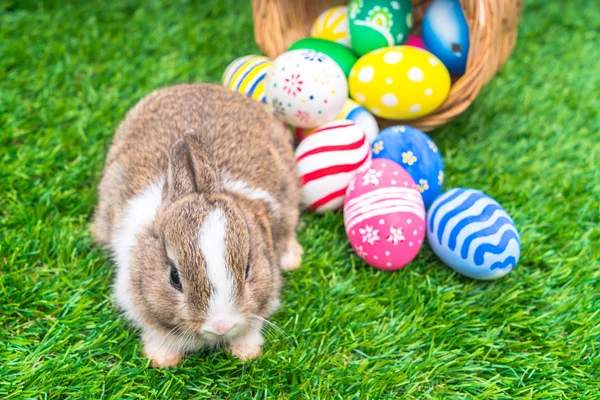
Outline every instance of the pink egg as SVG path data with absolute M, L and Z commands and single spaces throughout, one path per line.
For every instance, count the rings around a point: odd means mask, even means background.
M 337 120 L 321 126 L 299 144 L 296 150 L 296 170 L 302 186 L 301 193 L 303 206 L 312 211 L 321 212 L 338 209 L 343 205 L 343 201 L 348 185 L 360 167 L 370 160 L 370 146 L 365 134 L 354 122 L 346 120 Z
M 425 44 L 420 36 L 412 34 L 411 33 L 404 44 L 405 45 L 414 47 L 426 50 Z
M 354 250 L 367 264 L 382 270 L 396 270 L 402 268 L 413 260 L 422 246 L 425 234 L 425 209 L 422 197 L 414 181 L 406 170 L 393 161 L 385 159 L 375 159 L 367 166 L 363 166 L 349 184 L 344 203 L 344 219 L 347 236 Z

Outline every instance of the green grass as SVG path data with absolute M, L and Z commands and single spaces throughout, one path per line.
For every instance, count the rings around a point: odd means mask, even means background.
M 88 229 L 104 156 L 115 128 L 127 110 L 152 89 L 181 82 L 218 81 L 226 65 L 235 57 L 256 52 L 249 1 L 146 1 L 54 1 L 0 0 L 0 323 L 0 398 L 203 398 L 390 398 L 403 395 L 409 398 L 600 398 L 600 3 L 593 0 L 554 1 L 527 0 L 518 44 L 510 61 L 460 118 L 431 134 L 445 155 L 447 187 L 464 186 L 485 190 L 506 207 L 520 229 L 523 246 L 522 259 L 515 271 L 499 281 L 488 283 L 465 279 L 441 264 L 427 247 L 404 271 L 388 274 L 364 266 L 349 248 L 340 215 L 304 216 L 299 235 L 307 253 L 301 270 L 288 274 L 283 307 L 273 320 L 289 336 L 271 335 L 263 358 L 245 365 L 222 352 L 195 354 L 176 369 L 151 369 L 142 355 L 139 338 L 118 315 L 111 297 L 112 266 L 105 252 L 93 247 Z

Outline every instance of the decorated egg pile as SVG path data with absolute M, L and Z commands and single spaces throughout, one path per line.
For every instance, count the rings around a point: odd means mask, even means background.
M 385 270 L 394 270 L 402 268 L 414 259 L 422 245 L 425 234 L 425 209 L 421 195 L 410 175 L 393 161 L 384 159 L 377 159 L 359 172 L 349 185 L 344 203 L 344 217 L 345 229 L 353 249 L 365 262 L 374 267 Z
M 393 160 L 401 166 L 411 175 L 423 197 L 425 207 L 429 206 L 440 192 L 444 181 L 444 167 L 440 151 L 431 138 L 416 128 L 405 126 L 393 126 L 382 131 L 372 145 L 373 159 L 382 158 Z
M 480 191 L 472 189 L 455 188 L 444 193 L 436 199 L 429 210 L 427 220 L 428 229 L 427 233 L 430 246 L 440 259 L 450 267 L 460 273 L 470 278 L 486 280 L 496 279 L 509 273 L 518 263 L 520 254 L 520 238 L 514 222 L 504 209 L 493 199 Z
M 300 38 L 274 60 L 255 55 L 238 58 L 227 67 L 222 79 L 225 86 L 263 102 L 296 135 L 296 172 L 301 185 L 301 201 L 305 209 L 319 213 L 343 209 L 345 230 L 352 248 L 365 263 L 381 270 L 398 270 L 410 263 L 419 253 L 426 235 L 435 254 L 451 268 L 466 276 L 477 279 L 496 279 L 510 272 L 518 264 L 520 253 L 520 238 L 512 219 L 496 201 L 479 191 L 471 189 L 453 189 L 441 194 L 445 176 L 444 165 L 439 149 L 430 137 L 416 128 L 404 125 L 393 126 L 380 132 L 376 117 L 400 121 L 412 121 L 432 113 L 443 105 L 450 93 L 452 76 L 465 74 L 470 44 L 469 27 L 459 0 L 434 0 L 421 3 L 409 0 L 349 0 L 348 6 L 338 6 L 327 9 L 313 22 L 309 38 Z M 419 8 L 428 3 L 421 26 L 413 29 L 413 2 Z
M 396 46 L 377 50 L 364 56 L 357 61 L 350 74 L 349 81 L 350 93 L 353 99 L 360 103 L 377 116 L 390 119 L 401 120 L 410 120 L 426 115 L 438 108 L 444 101 L 448 95 L 450 87 L 450 75 L 442 63 L 437 58 L 427 51 L 418 48 L 407 46 Z
M 351 45 L 354 50 L 359 56 L 380 48 L 403 44 L 413 26 L 413 14 L 411 0 L 351 0 L 348 7 L 348 16 L 350 29 Z
M 341 111 L 348 95 L 347 84 L 343 71 L 333 60 L 324 54 L 313 50 L 294 50 L 285 53 L 275 59 L 267 76 L 266 91 L 269 106 L 278 117 L 291 125 L 301 127 L 314 127 L 332 120 Z
M 393 120 L 413 120 L 430 114 L 443 104 L 450 91 L 450 73 L 461 76 L 465 71 L 469 48 L 469 28 L 459 0 L 434 0 L 426 10 L 421 30 L 423 38 L 410 31 L 414 28 L 412 0 L 350 0 L 347 6 L 331 7 L 319 15 L 312 25 L 309 38 L 301 38 L 291 45 L 287 52 L 279 56 L 273 63 L 263 56 L 249 56 L 236 59 L 227 69 L 223 77 L 224 85 L 268 104 L 271 110 L 283 120 L 296 128 L 315 128 L 334 119 L 340 112 L 345 94 L 349 90 L 352 98 L 375 116 Z M 340 77 L 340 69 L 346 79 Z
M 271 60 L 264 56 L 250 55 L 249 56 L 241 57 L 233 61 L 227 68 L 222 78 L 223 85 L 237 92 L 243 93 L 256 100 L 266 103 L 265 88 L 265 78 L 268 70 L 272 64 Z
M 324 39 L 329 41 L 336 42 L 345 46 L 350 47 L 349 25 L 348 26 L 347 10 L 347 6 L 336 6 L 324 11 L 313 23 L 310 34 L 311 37 Z
M 301 194 L 303 206 L 312 211 L 320 213 L 337 209 L 342 206 L 347 186 L 360 167 L 370 160 L 369 144 L 364 133 L 354 122 L 345 120 L 331 122 L 320 127 L 298 145 L 296 152 L 296 169 L 301 185 Z

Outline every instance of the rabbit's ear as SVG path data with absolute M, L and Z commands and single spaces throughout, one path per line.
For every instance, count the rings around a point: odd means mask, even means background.
M 192 193 L 197 192 L 193 165 L 189 147 L 187 143 L 182 140 L 178 140 L 173 146 L 169 155 L 167 176 L 163 193 L 163 199 L 172 202 Z
M 222 181 L 218 172 L 216 164 L 210 152 L 210 147 L 206 145 L 204 139 L 198 134 L 192 132 L 184 133 L 184 142 L 188 145 L 191 158 L 191 163 L 193 167 L 196 189 L 200 193 L 208 193 L 212 194 L 222 192 L 223 190 Z

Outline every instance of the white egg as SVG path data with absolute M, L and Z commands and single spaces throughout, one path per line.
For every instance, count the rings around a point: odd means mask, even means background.
M 333 120 L 341 112 L 348 96 L 348 88 L 346 78 L 342 70 L 337 63 L 324 54 L 313 50 L 298 49 L 284 53 L 275 59 L 272 67 L 267 75 L 266 88 L 267 101 L 271 109 L 279 118 L 296 127 L 311 128 Z

